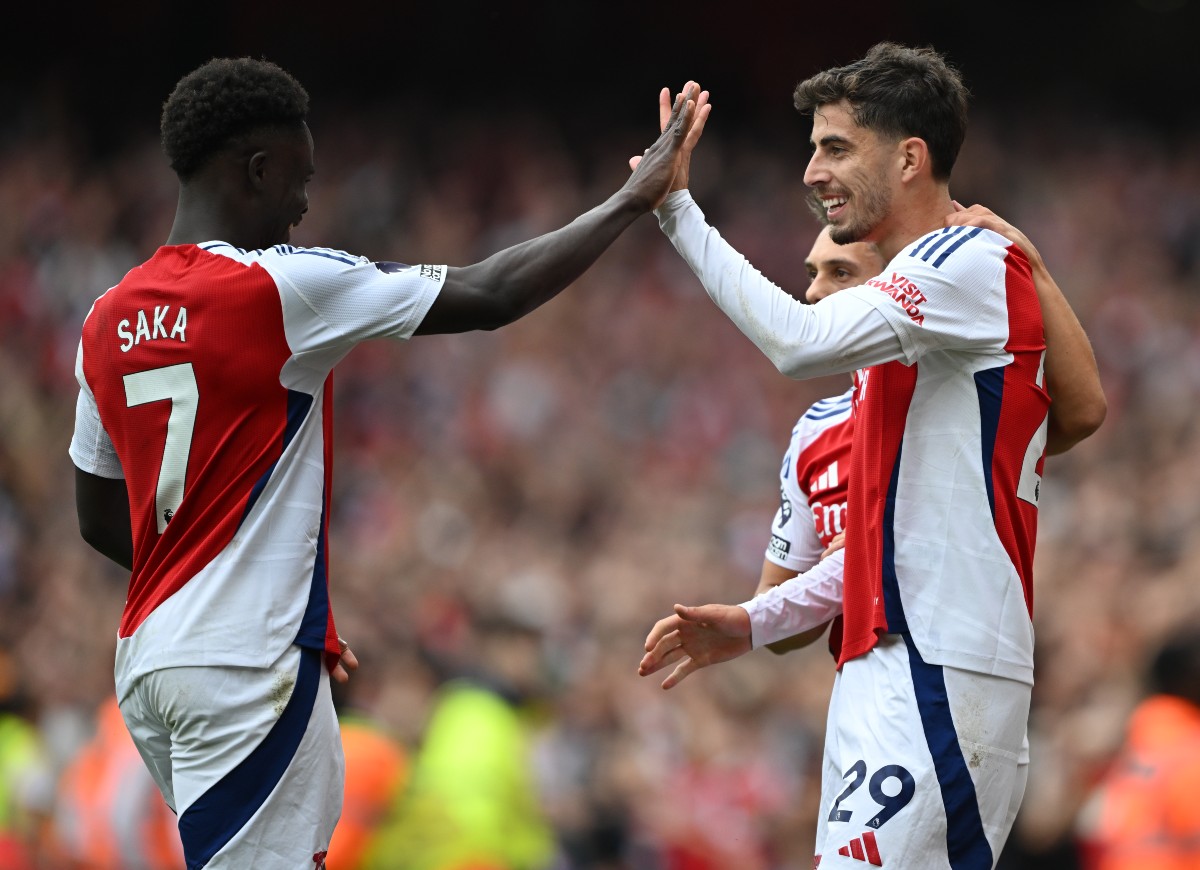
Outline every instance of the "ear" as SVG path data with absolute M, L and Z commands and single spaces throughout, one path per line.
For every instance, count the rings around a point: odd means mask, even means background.
M 253 189 L 261 189 L 265 183 L 266 169 L 266 164 L 268 155 L 266 151 L 261 150 L 253 153 L 250 157 L 246 164 L 248 181 Z
M 909 181 L 930 170 L 930 157 L 927 143 L 919 137 L 910 137 L 900 141 L 898 148 L 898 158 L 900 162 L 901 177 L 903 181 Z

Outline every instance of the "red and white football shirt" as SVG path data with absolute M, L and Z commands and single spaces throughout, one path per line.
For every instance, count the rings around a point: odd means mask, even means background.
M 847 511 L 847 489 L 853 428 L 851 387 L 842 395 L 818 401 L 810 407 L 793 428 L 780 473 L 780 506 L 775 515 L 765 559 L 799 574 L 818 564 L 822 554 L 836 536 L 844 531 Z M 829 631 L 828 646 L 835 659 L 841 654 L 842 620 L 840 616 L 833 620 Z
M 79 469 L 104 477 L 125 479 L 129 494 L 134 548 L 133 572 L 118 635 L 117 670 L 119 689 L 151 669 L 190 665 L 269 666 L 291 643 L 339 654 L 328 594 L 327 522 L 331 467 L 331 369 L 360 341 L 375 337 L 409 338 L 425 316 L 445 280 L 445 267 L 378 263 L 337 250 L 283 246 L 248 252 L 217 241 L 198 245 L 165 246 L 96 301 L 84 323 L 77 364 L 80 391 L 70 455 Z
M 1033 682 L 1032 566 L 1049 397 L 1043 386 L 1044 339 L 1040 307 L 1025 253 L 996 233 L 979 228 L 952 227 L 926 234 L 898 254 L 879 277 L 806 306 L 772 284 L 721 238 L 685 190 L 671 195 L 657 213 L 662 227 L 717 304 L 783 373 L 796 378 L 856 371 L 854 426 L 841 609 L 846 617 L 842 662 L 871 650 L 881 632 L 908 632 L 925 662 Z M 756 647 L 823 622 L 833 608 L 826 575 L 838 568 L 836 553 L 809 572 L 742 605 L 750 612 Z M 783 615 L 790 605 L 811 611 L 815 622 Z M 817 601 L 802 603 L 810 593 L 805 576 L 821 580 Z
M 847 482 L 849 475 L 852 432 L 852 388 L 842 395 L 815 402 L 799 420 L 793 429 L 780 472 L 780 506 L 775 515 L 765 556 L 771 562 L 798 573 L 805 571 L 815 565 L 834 537 L 845 529 Z

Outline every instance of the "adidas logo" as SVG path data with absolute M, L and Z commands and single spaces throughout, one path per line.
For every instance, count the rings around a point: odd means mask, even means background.
M 849 844 L 838 849 L 838 854 L 866 862 L 873 866 L 882 867 L 883 865 L 874 832 L 868 830 L 860 837 L 851 840 Z

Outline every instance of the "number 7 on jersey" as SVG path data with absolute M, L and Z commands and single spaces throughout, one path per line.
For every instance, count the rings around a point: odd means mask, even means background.
M 192 363 L 184 363 L 124 375 L 123 379 L 128 408 L 152 402 L 169 400 L 171 405 L 156 492 L 156 516 L 158 533 L 162 534 L 183 499 L 186 473 L 198 405 L 198 390 Z

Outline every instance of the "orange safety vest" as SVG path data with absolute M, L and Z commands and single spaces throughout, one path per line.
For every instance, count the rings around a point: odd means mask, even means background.
M 340 725 L 345 763 L 345 785 L 343 810 L 331 841 L 326 860 L 327 866 L 336 870 L 357 870 L 373 835 L 393 804 L 407 774 L 408 759 L 400 744 L 382 732 L 378 726 L 352 715 L 343 715 Z
M 1126 740 L 1113 766 L 1100 783 L 1085 810 L 1080 835 L 1090 870 L 1197 870 L 1200 866 L 1200 731 L 1200 708 L 1176 696 L 1158 695 L 1145 700 L 1129 719 Z

